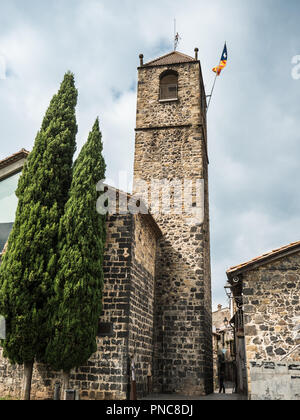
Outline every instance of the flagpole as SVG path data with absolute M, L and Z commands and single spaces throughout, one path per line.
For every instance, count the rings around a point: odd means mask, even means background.
M 216 83 L 216 81 L 218 76 L 217 72 L 215 78 L 211 93 L 212 94 L 208 96 L 210 97 L 209 102 L 207 107 L 207 111 L 208 111 L 212 98 Z
M 227 43 L 225 40 L 225 45 L 223 53 L 221 59 L 220 64 L 218 68 L 216 68 L 216 74 L 214 82 L 211 93 L 212 94 L 207 96 L 210 98 L 209 101 L 207 108 L 207 112 L 208 111 L 212 98 L 216 83 L 217 78 L 220 74 L 222 70 L 225 66 L 221 66 L 222 64 L 223 56 L 226 48 L 226 53 L 227 51 Z M 227 62 L 227 58 L 228 58 L 226 54 L 226 64 Z M 218 72 L 219 70 L 219 74 Z

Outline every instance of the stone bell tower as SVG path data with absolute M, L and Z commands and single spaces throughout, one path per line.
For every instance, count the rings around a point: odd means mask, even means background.
M 163 236 L 158 245 L 154 309 L 153 364 L 153 383 L 155 392 L 174 393 L 193 396 L 213 392 L 211 297 L 210 243 L 209 221 L 208 166 L 206 116 L 206 99 L 200 63 L 198 59 L 198 49 L 195 49 L 195 58 L 175 51 L 144 65 L 142 54 L 138 74 L 137 117 L 134 174 L 134 192 L 143 194 L 144 199 L 149 200 L 151 212 L 162 232 Z M 169 211 L 163 203 L 169 200 L 170 206 Z M 148 186 L 148 194 L 144 193 L 146 182 Z

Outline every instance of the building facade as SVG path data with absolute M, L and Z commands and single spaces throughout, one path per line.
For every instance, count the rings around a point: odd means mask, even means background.
M 213 339 L 213 349 L 214 383 L 214 388 L 218 391 L 220 387 L 220 364 L 221 362 L 225 363 L 225 384 L 232 389 L 236 390 L 236 353 L 233 329 L 230 324 L 231 316 L 231 312 L 230 308 L 223 308 L 222 305 L 218 305 L 218 310 L 212 313 Z
M 236 328 L 236 334 L 240 342 L 240 352 L 245 355 L 239 362 L 245 366 L 240 366 L 240 371 L 245 372 L 248 386 L 248 394 L 250 399 L 300 399 L 300 241 L 263 255 L 251 261 L 228 270 L 227 275 L 232 288 L 233 298 L 236 303 L 236 313 L 233 320 Z M 239 378 L 242 383 L 243 378 Z
M 0 161 L 0 252 L 1 254 L 13 225 L 17 203 L 17 199 L 15 195 L 15 191 L 17 187 L 19 177 L 28 154 L 26 150 L 22 149 L 22 150 L 7 158 Z
M 174 52 L 147 64 L 141 63 L 139 68 L 136 137 L 133 196 L 116 191 L 118 200 L 137 203 L 140 210 L 133 214 L 118 212 L 109 216 L 107 222 L 107 239 L 104 264 L 103 314 L 99 323 L 98 341 L 98 351 L 83 367 L 71 373 L 70 386 L 79 391 L 80 399 L 115 400 L 129 399 L 132 376 L 131 368 L 134 362 L 137 397 L 141 398 L 150 392 L 149 382 L 154 392 L 167 393 L 176 393 L 189 396 L 202 395 L 213 392 L 212 329 L 208 187 L 208 165 L 206 127 L 206 99 L 197 50 L 195 58 Z M 20 397 L 22 388 L 23 368 L 11 366 L 3 357 L 0 349 L 0 396 Z M 55 383 L 61 380 L 60 373 L 51 372 L 46 366 L 35 365 L 33 378 L 32 397 L 36 399 L 53 399 Z M 188 199 L 180 201 L 180 211 L 175 212 L 175 182 L 179 182 L 179 195 Z M 170 208 L 160 208 L 159 202 L 170 201 Z M 150 187 L 146 192 L 140 187 L 145 184 Z M 174 185 L 169 189 L 165 181 Z M 150 202 L 149 197 L 155 195 L 155 199 Z M 145 205 L 140 206 L 142 197 Z
M 134 192 L 140 193 L 145 200 L 150 200 L 150 210 L 162 232 L 162 236 L 158 244 L 156 267 L 154 350 L 153 372 L 154 376 L 154 391 L 159 392 L 199 395 L 212 392 L 212 339 L 210 245 L 208 187 L 208 167 L 206 117 L 206 98 L 197 48 L 195 58 L 174 52 L 145 64 L 141 55 L 141 64 L 138 70 L 138 87 L 134 179 Z M 196 191 L 197 185 L 203 185 L 202 197 L 198 197 Z M 190 194 L 191 200 L 182 204 L 180 197 Z M 164 209 L 164 200 L 170 198 L 171 205 L 169 209 Z M 164 185 L 173 185 L 169 190 Z
M 153 343 L 155 260 L 157 241 L 161 234 L 154 221 L 150 215 L 117 215 L 108 217 L 107 224 L 107 235 L 104 265 L 103 311 L 99 324 L 97 341 L 98 349 L 85 366 L 71 372 L 70 388 L 78 390 L 80 399 L 95 400 L 125 400 L 129 398 L 130 386 L 130 361 L 133 356 L 135 361 L 138 398 L 147 394 L 147 378 L 148 370 L 152 365 Z M 2 351 L 0 347 L 0 397 L 7 396 L 21 398 L 23 382 L 23 367 L 12 366 L 2 356 Z M 45 366 L 35 364 L 32 385 L 32 399 L 53 399 L 55 384 L 61 381 L 61 373 L 52 371 Z

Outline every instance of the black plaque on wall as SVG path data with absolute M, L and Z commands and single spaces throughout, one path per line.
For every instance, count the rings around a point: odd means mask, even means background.
M 100 321 L 99 320 L 98 328 L 98 332 L 97 336 L 100 337 L 107 337 L 112 336 L 114 331 L 113 327 L 113 323 L 104 323 Z

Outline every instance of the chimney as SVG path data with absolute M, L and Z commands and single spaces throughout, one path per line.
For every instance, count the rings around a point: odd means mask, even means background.
M 199 49 L 197 48 L 195 48 L 195 58 L 198 62 L 198 55 Z
M 218 310 L 219 312 L 222 311 L 222 305 L 219 304 L 218 306 Z
M 141 54 L 139 55 L 140 61 L 140 65 L 141 67 L 145 64 L 143 62 L 144 56 L 145 55 Z

